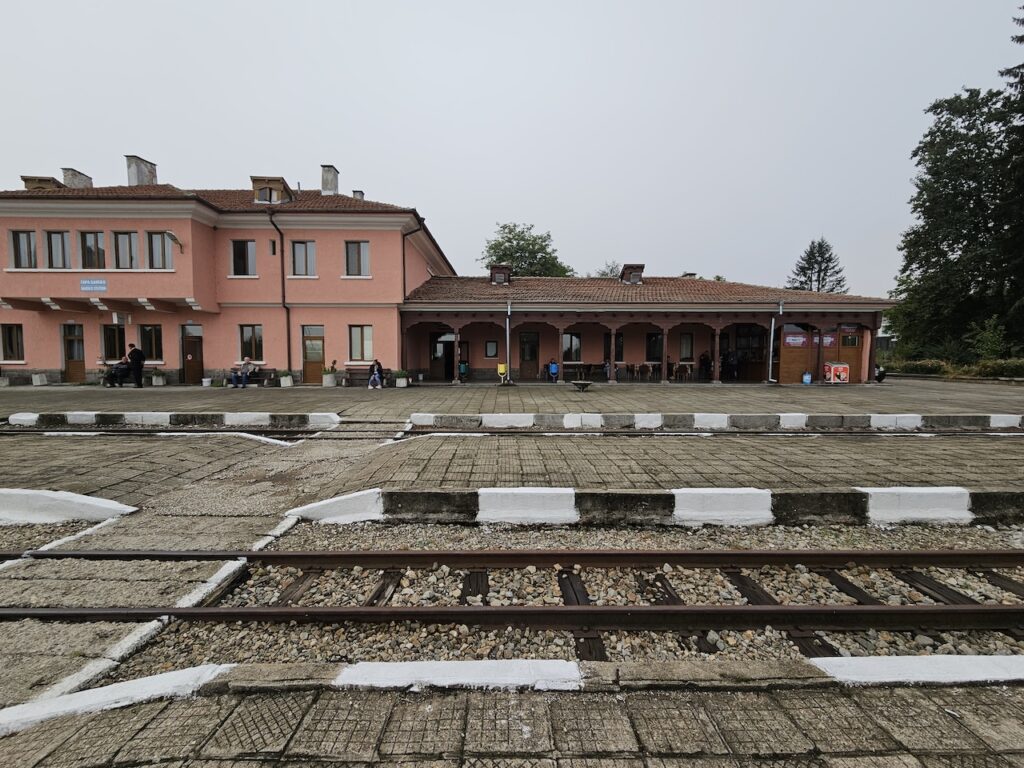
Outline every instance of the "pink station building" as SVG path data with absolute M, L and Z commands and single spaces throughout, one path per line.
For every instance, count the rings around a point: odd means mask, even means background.
M 320 383 L 323 369 L 333 361 L 358 381 L 373 358 L 422 380 L 453 381 L 463 360 L 470 380 L 496 381 L 498 364 L 507 362 L 514 381 L 540 381 L 552 357 L 563 367 L 562 378 L 605 379 L 605 360 L 617 381 L 799 381 L 805 371 L 819 381 L 829 362 L 847 364 L 852 382 L 866 381 L 874 363 L 875 341 L 887 299 L 805 292 L 683 277 L 644 277 L 642 264 L 626 264 L 618 278 L 520 278 L 499 265 L 487 276 L 459 277 L 416 209 L 366 200 L 360 191 L 340 195 L 336 167 L 321 166 L 321 190 L 295 190 L 280 176 L 253 176 L 245 189 L 190 190 L 158 183 L 155 164 L 127 155 L 127 185 L 99 187 L 76 169 L 63 169 L 63 177 L 23 176 L 24 190 L 0 191 L 0 380 L 18 385 L 43 375 L 48 382 L 91 383 L 134 342 L 147 356 L 147 369 L 163 372 L 167 382 L 192 384 L 221 376 L 247 356 L 264 367 L 290 371 L 302 383 Z

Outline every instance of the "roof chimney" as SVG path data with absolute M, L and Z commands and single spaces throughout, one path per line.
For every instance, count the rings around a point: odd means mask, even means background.
M 136 155 L 126 155 L 128 182 L 128 186 L 148 186 L 157 184 L 157 177 L 156 164 L 148 161 Z
M 693 272 L 685 272 L 680 276 L 683 278 L 695 278 L 697 277 L 697 273 Z
M 53 177 L 23 175 L 20 177 L 24 183 L 25 190 L 48 190 L 64 188 L 65 185 Z
M 62 168 L 64 185 L 69 188 L 93 188 L 93 181 L 91 177 L 72 168 Z
M 321 165 L 322 172 L 321 193 L 324 195 L 334 195 L 338 194 L 338 181 L 339 173 L 336 167 L 330 164 Z
M 353 190 L 352 195 L 355 199 L 362 200 L 364 199 L 364 190 Z
M 511 266 L 502 264 L 492 264 L 490 267 L 490 282 L 494 285 L 506 285 L 510 282 L 511 274 Z
M 619 277 L 622 282 L 630 284 L 642 284 L 644 264 L 624 264 L 621 269 Z

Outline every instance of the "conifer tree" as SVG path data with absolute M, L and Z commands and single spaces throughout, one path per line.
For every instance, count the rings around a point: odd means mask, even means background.
M 830 243 L 823 238 L 812 241 L 797 262 L 786 284 L 786 288 L 821 292 L 845 294 L 848 290 L 842 266 Z

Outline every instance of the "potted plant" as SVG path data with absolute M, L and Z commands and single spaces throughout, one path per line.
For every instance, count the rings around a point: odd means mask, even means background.
M 322 373 L 322 387 L 335 387 L 337 384 L 336 372 L 337 373 L 336 365 L 337 361 L 332 359 L 330 366 L 324 366 Z
M 161 370 L 154 370 L 151 377 L 151 386 L 165 386 L 167 381 L 165 373 Z
M 279 383 L 281 387 L 290 387 L 294 386 L 294 379 L 292 373 L 288 370 L 283 370 L 278 372 Z
M 396 388 L 404 388 L 408 386 L 409 382 L 409 374 L 406 370 L 396 369 L 392 374 Z

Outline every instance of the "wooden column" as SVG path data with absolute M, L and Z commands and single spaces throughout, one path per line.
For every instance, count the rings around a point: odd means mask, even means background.
M 721 328 L 716 326 L 714 330 L 713 359 L 712 357 L 713 369 L 713 383 L 721 383 L 721 366 L 720 343 L 720 336 Z
M 812 377 L 812 380 L 820 383 L 824 381 L 823 365 L 824 361 L 824 330 L 822 326 L 815 326 L 817 334 L 816 369 Z
M 880 328 L 880 322 L 877 315 L 875 321 L 869 331 L 870 335 L 867 371 L 864 380 L 867 384 L 874 381 L 877 349 L 876 337 Z
M 460 342 L 460 332 L 463 325 L 452 325 L 452 327 L 454 338 L 454 362 L 453 383 L 459 383 Z
M 616 376 L 616 339 L 619 327 L 617 326 L 608 326 L 610 331 L 610 347 L 609 352 L 610 374 L 608 383 L 614 384 L 618 383 Z
M 567 370 L 562 351 L 563 347 L 563 336 L 567 327 L 564 325 L 562 326 L 555 326 L 556 332 L 556 352 L 554 356 L 559 368 L 560 373 L 558 383 L 563 385 L 567 380 Z M 549 375 L 547 372 L 547 361 L 545 361 L 545 380 Z
M 663 338 L 661 360 L 661 382 L 667 384 L 668 382 L 667 364 L 668 344 L 668 328 L 664 326 L 661 326 L 661 330 Z

